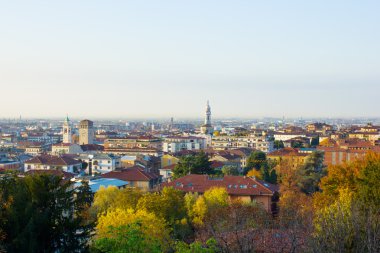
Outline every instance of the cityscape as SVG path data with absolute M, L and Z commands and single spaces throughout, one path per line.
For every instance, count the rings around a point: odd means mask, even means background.
M 71 1 L 59 2 L 34 0 L 30 1 L 9 1 L 0 8 L 1 37 L 0 46 L 0 253 L 305 253 L 380 253 L 380 116 L 377 104 L 380 91 L 380 32 L 380 2 L 365 0 L 360 2 L 350 1 L 205 1 Z

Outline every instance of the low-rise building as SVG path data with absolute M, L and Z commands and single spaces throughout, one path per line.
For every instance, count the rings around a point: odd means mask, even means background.
M 83 151 L 81 148 L 81 146 L 77 144 L 67 143 L 60 143 L 52 145 L 52 154 L 55 155 L 71 154 L 75 154 L 82 153 Z
M 120 158 L 121 157 L 110 154 L 95 153 L 91 154 L 80 154 L 78 158 L 83 162 L 87 163 L 87 168 L 85 169 L 85 173 L 88 174 L 90 173 L 90 167 L 91 169 L 91 175 L 102 174 L 112 171 L 116 170 L 117 168 L 121 168 L 121 163 Z
M 295 168 L 305 163 L 307 158 L 310 154 L 305 152 L 300 152 L 299 149 L 293 148 L 284 148 L 272 152 L 266 155 L 269 160 L 277 161 L 278 162 L 283 161 L 287 161 Z
M 175 153 L 180 151 L 183 150 L 198 150 L 205 149 L 206 147 L 206 141 L 204 138 L 192 136 L 169 136 L 171 137 L 166 137 L 163 142 L 163 152 L 171 153 Z
M 73 173 L 77 173 L 81 170 L 82 166 L 82 165 L 81 161 L 68 157 L 55 156 L 51 155 L 39 155 L 29 160 L 24 163 L 24 171 L 26 172 L 30 170 L 60 170 L 66 172 Z
M 162 187 L 172 187 L 181 191 L 202 194 L 206 191 L 214 187 L 222 187 L 226 190 L 231 200 L 238 200 L 249 203 L 254 201 L 260 204 L 269 212 L 276 212 L 276 204 L 278 191 L 278 187 L 276 186 L 257 179 L 243 176 L 237 176 L 211 177 L 207 175 L 201 175 L 191 174 L 177 179 L 171 182 L 162 183 Z
M 153 190 L 160 182 L 160 176 L 153 173 L 148 172 L 144 171 L 144 169 L 138 166 L 133 167 L 116 171 L 114 171 L 101 175 L 102 178 L 115 178 L 121 180 L 126 181 L 129 183 L 129 187 L 135 187 L 146 191 Z

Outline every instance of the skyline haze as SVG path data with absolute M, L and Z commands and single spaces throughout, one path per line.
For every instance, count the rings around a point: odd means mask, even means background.
M 2 4 L 0 11 L 0 25 L 2 33 L 0 43 L 0 105 L 3 109 L 0 118 L 17 117 L 63 118 L 67 114 L 74 118 L 203 118 L 206 102 L 210 100 L 213 118 L 239 117 L 243 118 L 276 117 L 280 118 L 315 117 L 380 117 L 376 104 L 380 91 L 380 33 L 378 28 L 380 1 L 323 1 L 313 2 L 297 1 L 275 2 L 244 1 L 230 2 L 194 1 L 187 3 L 172 1 L 125 2 L 77 1 L 54 2 L 34 1 L 9 1 Z

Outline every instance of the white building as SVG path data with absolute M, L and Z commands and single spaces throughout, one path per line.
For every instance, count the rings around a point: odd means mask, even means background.
M 166 137 L 163 142 L 163 152 L 174 153 L 184 150 L 196 150 L 205 149 L 206 147 L 206 139 L 204 138 L 192 136 L 173 136 L 169 137 Z
M 212 148 L 218 150 L 222 150 L 242 148 L 250 148 L 262 151 L 266 153 L 273 151 L 273 142 L 268 140 L 267 136 L 257 135 L 238 136 L 234 135 L 225 135 L 223 136 L 213 136 L 211 146 Z
M 91 174 L 93 175 L 98 174 L 102 174 L 107 173 L 121 167 L 121 158 L 118 156 L 107 154 L 97 153 L 99 154 L 81 154 L 79 157 L 80 160 L 88 164 L 86 170 L 84 171 L 88 174 L 90 174 L 90 166 L 92 171 Z

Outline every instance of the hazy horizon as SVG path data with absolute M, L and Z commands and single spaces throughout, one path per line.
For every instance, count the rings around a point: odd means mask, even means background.
M 0 118 L 59 118 L 68 115 L 73 118 L 183 118 L 203 119 L 206 101 L 210 100 L 213 118 L 239 118 L 250 119 L 266 117 L 283 118 L 378 118 L 380 114 L 375 104 L 380 93 L 380 32 L 378 28 L 380 1 L 288 1 L 282 2 L 264 1 L 193 1 L 189 2 L 169 1 L 82 1 L 69 1 L 64 2 L 38 1 L 8 1 L 3 3 L 0 12 L 0 25 L 2 33 L 0 43 Z

